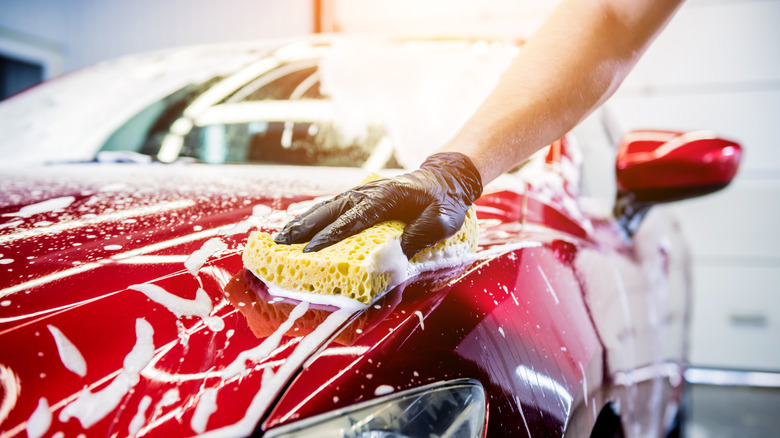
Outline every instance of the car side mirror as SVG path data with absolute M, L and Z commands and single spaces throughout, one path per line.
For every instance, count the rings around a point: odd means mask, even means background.
M 685 133 L 666 131 L 634 131 L 623 137 L 619 146 L 616 164 L 616 173 L 618 189 L 618 198 L 615 209 L 615 216 L 631 236 L 635 232 L 649 208 L 658 203 L 675 201 L 708 194 L 726 187 L 737 174 L 743 150 L 738 143 L 720 138 L 709 132 L 699 131 Z

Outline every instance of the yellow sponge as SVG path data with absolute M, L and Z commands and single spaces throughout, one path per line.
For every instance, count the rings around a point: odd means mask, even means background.
M 466 253 L 472 253 L 476 250 L 477 232 L 477 220 L 473 207 L 468 212 L 463 226 L 455 235 L 415 255 L 408 263 L 400 248 L 400 240 L 405 224 L 399 221 L 383 222 L 317 252 L 302 253 L 305 244 L 277 245 L 269 234 L 256 231 L 251 233 L 243 254 L 244 266 L 270 286 L 289 291 L 310 293 L 325 296 L 339 296 L 353 299 L 365 304 L 369 304 L 393 285 L 404 280 L 410 271 L 424 271 L 437 267 L 437 262 Z

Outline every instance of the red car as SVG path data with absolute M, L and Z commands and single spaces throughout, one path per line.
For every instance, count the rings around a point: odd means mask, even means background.
M 689 269 L 685 247 L 675 222 L 654 204 L 711 192 L 727 185 L 738 169 L 741 146 L 706 133 L 635 132 L 613 141 L 600 114 L 487 187 L 476 206 L 480 232 L 478 253 L 456 266 L 423 273 L 392 289 L 365 310 L 338 308 L 277 297 L 241 265 L 242 248 L 251 229 L 272 233 L 321 196 L 331 196 L 359 182 L 371 169 L 389 175 L 414 165 L 458 127 L 517 49 L 512 46 L 470 41 L 377 41 L 357 43 L 325 39 L 188 49 L 127 58 L 76 72 L 18 95 L 0 105 L 2 166 L 0 177 L 0 436 L 190 436 L 341 437 L 668 436 L 678 432 L 683 410 Z

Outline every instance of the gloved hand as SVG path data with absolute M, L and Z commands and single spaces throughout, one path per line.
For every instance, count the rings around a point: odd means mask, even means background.
M 481 177 L 476 167 L 466 155 L 455 152 L 443 152 L 430 155 L 418 170 L 392 178 L 376 180 L 356 187 L 339 195 L 332 199 L 318 204 L 287 224 L 274 239 L 277 244 L 291 244 L 311 241 L 304 247 L 303 252 L 317 251 L 383 221 L 400 220 L 407 223 L 401 239 L 401 247 L 407 258 L 412 258 L 417 252 L 455 234 L 462 226 L 469 207 L 482 193 Z

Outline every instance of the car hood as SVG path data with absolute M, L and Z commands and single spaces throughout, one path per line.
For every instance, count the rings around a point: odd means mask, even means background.
M 80 299 L 98 296 L 94 289 L 120 290 L 130 284 L 148 282 L 161 272 L 172 274 L 186 270 L 184 261 L 212 237 L 222 239 L 227 247 L 219 254 L 239 252 L 248 228 L 272 229 L 288 219 L 287 207 L 294 203 L 335 191 L 350 184 L 349 172 L 339 171 L 323 178 L 331 187 L 307 177 L 305 170 L 296 168 L 249 166 L 230 167 L 186 166 L 175 167 L 122 165 L 71 165 L 35 167 L 21 170 L 5 170 L 0 178 L 0 242 L 3 248 L 2 312 L 14 314 L 14 309 L 24 309 L 25 313 L 43 312 Z M 62 294 L 61 289 L 78 280 L 84 291 Z M 105 279 L 103 273 L 118 269 L 123 274 Z M 36 296 L 24 304 L 14 301 L 30 295 Z
M 286 310 L 284 318 L 250 314 L 244 310 L 259 301 L 256 296 L 229 293 L 231 281 L 248 281 L 242 271 L 241 254 L 249 229 L 274 231 L 314 197 L 335 193 L 359 182 L 366 175 L 358 169 L 317 169 L 317 180 L 310 169 L 279 166 L 121 165 L 78 164 L 5 169 L 0 177 L 0 273 L 0 344 L 4 345 L 0 357 L 0 424 L 13 435 L 45 423 L 72 436 L 90 429 L 181 435 L 183 431 L 201 432 L 225 426 L 240 427 L 229 434 L 249 433 L 292 373 L 354 313 L 299 303 Z M 316 325 L 305 334 L 282 337 L 297 319 Z M 225 393 L 236 408 L 211 415 L 218 403 L 225 404 Z M 247 369 L 246 360 L 254 360 L 253 369 Z M 186 413 L 187 422 L 182 429 L 181 418 Z

